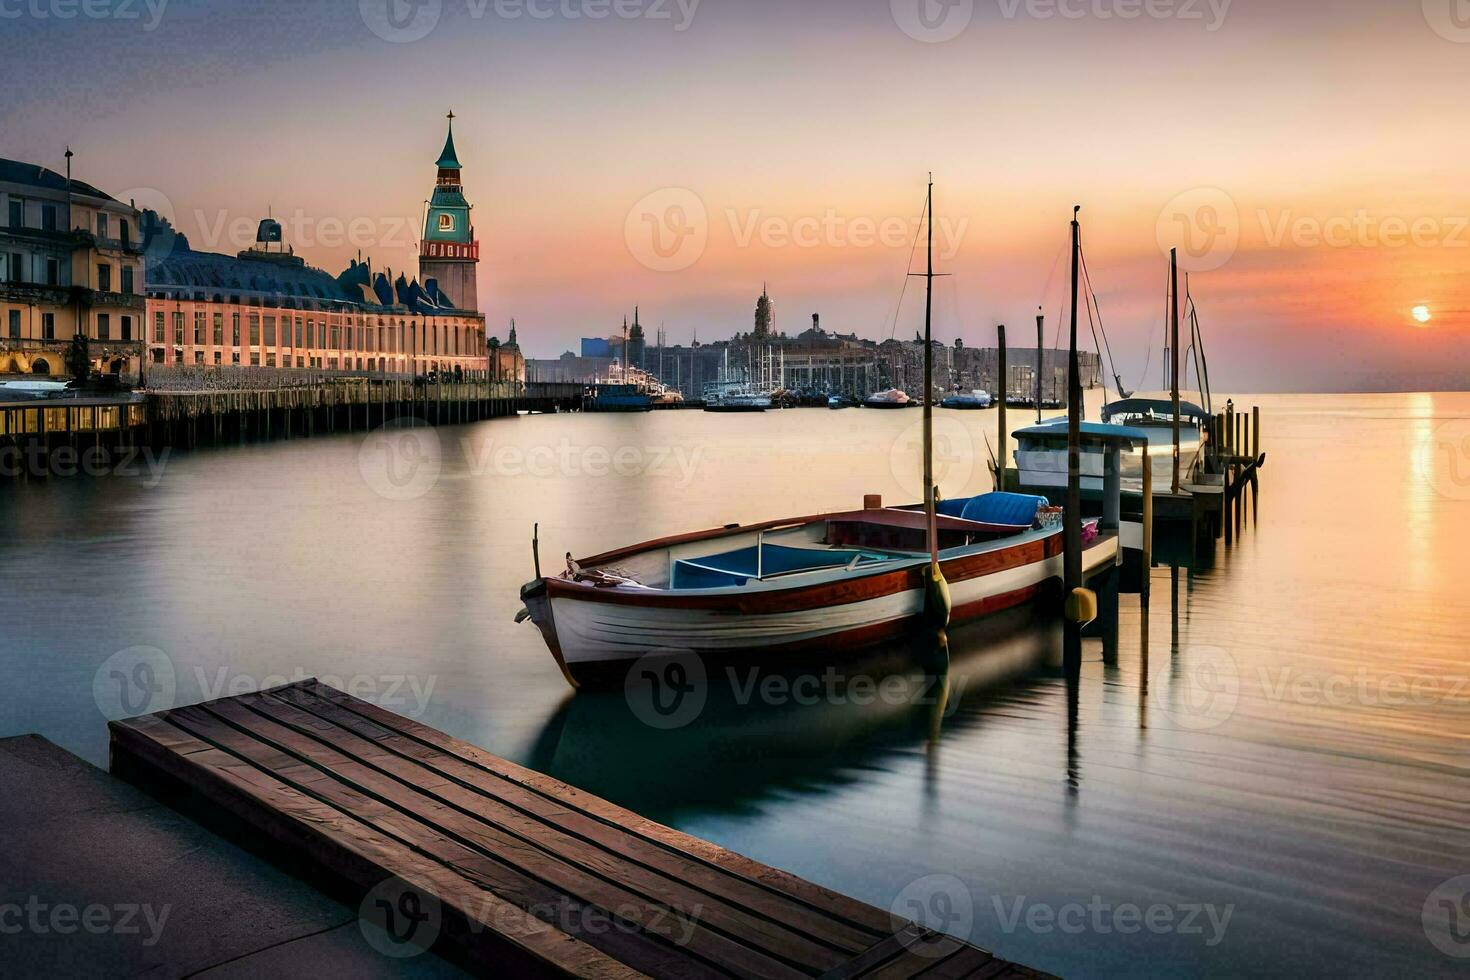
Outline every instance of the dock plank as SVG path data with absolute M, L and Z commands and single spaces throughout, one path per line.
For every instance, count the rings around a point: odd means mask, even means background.
M 313 681 L 111 724 L 114 768 L 141 782 L 182 787 L 242 822 L 304 869 L 319 869 L 363 895 L 387 880 L 415 890 L 442 908 L 436 947 L 496 972 L 589 977 L 951 977 L 1004 973 L 1011 966 L 953 937 L 931 933 L 878 909 L 642 818 L 601 799 Z

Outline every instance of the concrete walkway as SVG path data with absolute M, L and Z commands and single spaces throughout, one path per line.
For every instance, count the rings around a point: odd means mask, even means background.
M 363 936 L 355 910 L 220 838 L 141 792 L 36 735 L 0 740 L 0 975 L 25 976 L 272 977 L 461 977 L 460 970 L 431 955 L 393 960 L 375 951 Z

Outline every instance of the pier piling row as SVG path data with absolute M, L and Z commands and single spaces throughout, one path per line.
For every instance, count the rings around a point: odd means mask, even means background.
M 156 451 L 372 430 L 400 419 L 415 419 L 431 425 L 463 424 L 528 412 L 548 413 L 581 409 L 584 387 L 577 384 L 521 384 L 506 382 L 417 382 L 409 380 L 353 378 L 308 385 L 239 390 L 163 391 L 76 398 L 53 398 L 0 403 L 0 480 L 57 476 L 56 453 L 66 451 L 70 460 L 91 452 L 112 461 L 144 448 Z

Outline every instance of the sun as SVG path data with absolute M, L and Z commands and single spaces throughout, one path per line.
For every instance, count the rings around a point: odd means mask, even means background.
M 1428 324 L 1432 319 L 1432 312 L 1428 306 L 1421 305 L 1415 307 L 1412 312 L 1413 319 L 1420 324 Z

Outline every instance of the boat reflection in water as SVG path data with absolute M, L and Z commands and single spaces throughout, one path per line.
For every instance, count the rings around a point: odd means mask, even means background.
M 529 766 L 665 823 L 699 813 L 749 806 L 781 790 L 814 791 L 848 782 L 854 769 L 874 766 L 885 754 L 918 748 L 956 726 L 975 725 L 982 716 L 973 705 L 1036 678 L 1054 675 L 1061 656 L 1061 620 L 1045 609 L 1060 607 L 1058 602 L 1021 607 L 948 631 L 949 670 L 936 673 L 915 669 L 914 663 L 943 663 L 934 639 L 889 645 L 851 664 L 782 670 L 712 663 L 693 657 L 646 658 L 631 666 L 623 688 L 570 695 L 543 727 L 532 750 Z

